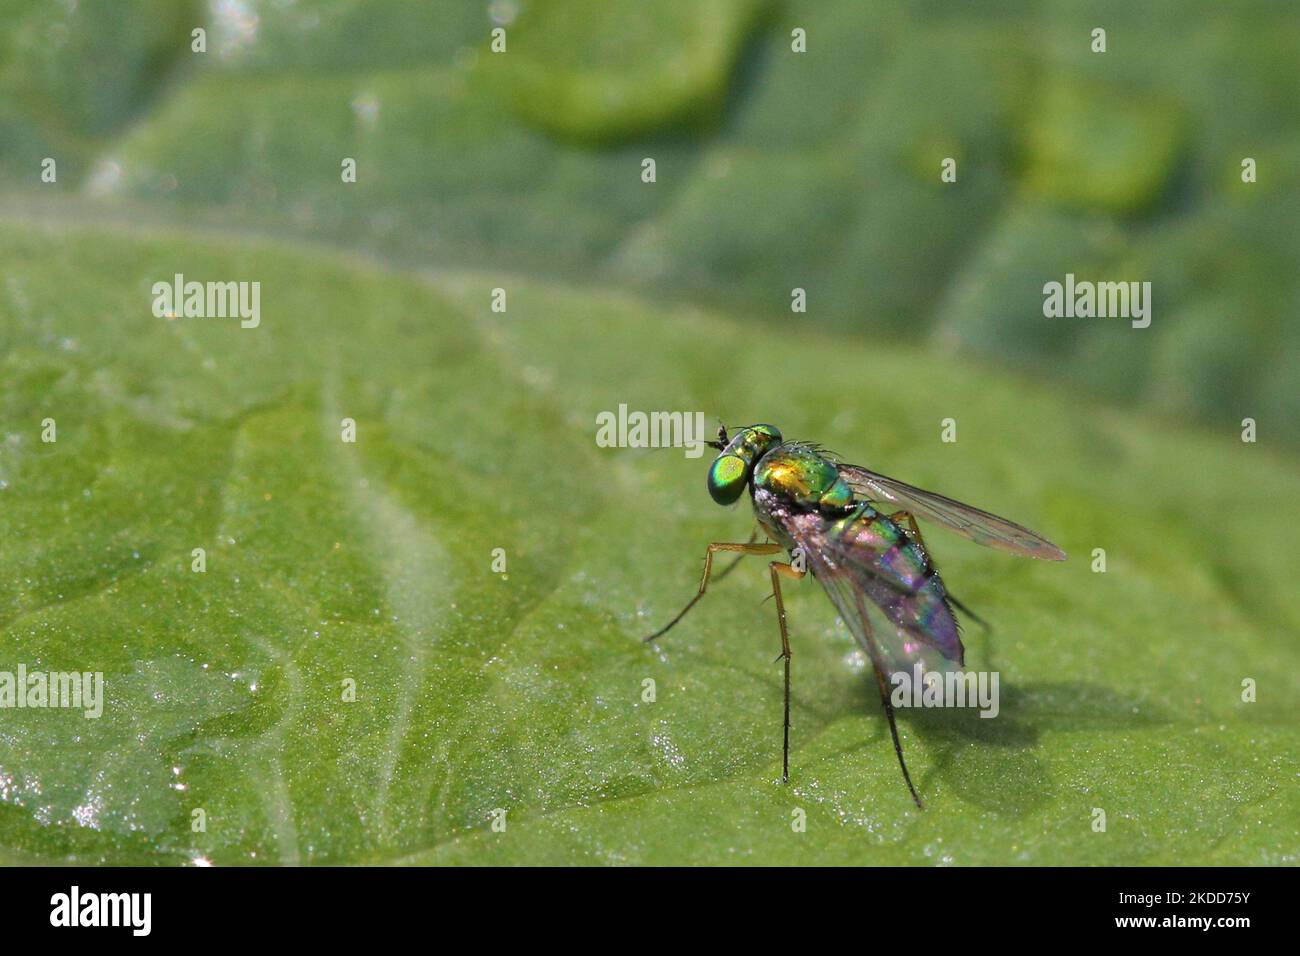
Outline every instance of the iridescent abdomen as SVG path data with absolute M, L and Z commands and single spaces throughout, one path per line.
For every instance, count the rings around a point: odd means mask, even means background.
M 887 516 L 864 504 L 850 515 L 834 523 L 829 530 L 829 536 L 850 546 L 876 553 L 879 564 L 900 584 L 915 591 L 925 585 L 930 574 L 929 563 L 920 548 L 908 537 L 900 526 Z
M 961 663 L 963 656 L 957 625 L 947 604 L 945 586 L 920 546 L 892 519 L 863 503 L 851 514 L 833 523 L 827 531 L 827 540 L 846 552 L 874 555 L 873 569 L 879 576 L 866 582 L 865 588 L 879 606 L 896 622 L 905 622 L 913 636 L 905 639 L 904 648 L 910 654 L 920 646 L 913 644 L 917 638 L 936 648 L 949 660 Z

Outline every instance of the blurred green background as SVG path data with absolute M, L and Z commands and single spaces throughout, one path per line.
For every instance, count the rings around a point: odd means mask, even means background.
M 103 670 L 110 696 L 100 721 L 58 711 L 0 711 L 0 861 L 148 863 L 899 863 L 1290 864 L 1300 862 L 1295 699 L 1300 690 L 1297 409 L 1300 212 L 1300 9 L 1292 2 L 906 2 L 698 0 L 51 2 L 0 0 L 0 668 Z M 1019 561 L 926 531 L 951 588 L 997 626 L 966 634 L 970 665 L 1002 672 L 1003 717 L 905 713 L 899 722 L 926 812 L 911 806 L 854 643 L 812 583 L 786 590 L 795 651 L 793 779 L 779 785 L 780 672 L 764 568 L 736 572 L 658 652 L 638 643 L 691 593 L 705 543 L 747 536 L 749 516 L 711 505 L 701 463 L 675 451 L 596 448 L 594 416 L 622 404 L 777 424 L 875 468 L 1025 521 L 1071 553 L 1063 566 Z M 173 276 L 263 283 L 261 326 L 151 316 L 150 284 Z M 1072 273 L 1086 280 L 1151 281 L 1154 320 L 1044 319 L 1042 285 Z M 341 417 L 357 419 L 357 444 L 339 442 Z M 938 441 L 946 416 L 958 418 L 959 442 Z M 58 444 L 39 441 L 45 417 L 58 418 Z M 1258 420 L 1259 443 L 1239 440 L 1244 417 Z M 957 183 L 940 182 L 942 158 L 957 159 Z M 357 183 L 340 181 L 342 158 L 357 159 Z M 808 812 L 806 834 L 791 833 L 792 807 Z M 808 312 L 789 311 L 794 287 L 807 290 Z M 57 183 L 41 182 L 43 158 L 57 158 Z M 1241 182 L 1242 158 L 1257 160 L 1258 182 Z M 494 287 L 509 293 L 507 313 L 490 311 Z M 507 834 L 489 829 L 495 809 L 509 810 Z M 1107 29 L 1107 53 L 1089 49 L 1096 26 Z
M 137 215 L 320 239 L 407 264 L 515 271 L 602 281 L 661 295 L 745 309 L 759 321 L 788 321 L 791 288 L 808 290 L 808 321 L 854 336 L 907 341 L 988 358 L 1174 416 L 1193 415 L 1226 429 L 1252 416 L 1272 435 L 1300 439 L 1300 325 L 1290 320 L 1300 303 L 1300 109 L 1300 10 L 1291 2 L 929 2 L 514 2 L 138 2 L 6 2 L 0 53 L 0 164 L 10 197 L 61 195 Z M 1138 334 L 1117 321 L 1042 318 L 1042 284 L 1065 276 L 1153 282 L 1154 325 Z M 39 161 L 57 155 L 61 184 L 41 191 Z M 359 182 L 340 189 L 340 157 L 359 160 Z M 209 53 L 189 52 L 192 24 L 208 25 Z M 487 52 L 490 27 L 508 29 L 508 54 Z M 641 157 L 656 158 L 658 182 L 650 189 L 638 177 Z M 1091 53 L 1091 29 L 1108 29 L 1108 53 Z M 958 183 L 940 183 L 939 162 L 957 159 Z M 1257 160 L 1258 182 L 1241 183 L 1242 158 Z M 790 52 L 795 26 L 811 38 L 805 55 Z

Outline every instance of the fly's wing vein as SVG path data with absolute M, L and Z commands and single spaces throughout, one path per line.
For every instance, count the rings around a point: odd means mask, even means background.
M 1066 555 L 1060 548 L 1036 533 L 1012 521 L 936 493 L 924 490 L 855 465 L 839 465 L 839 472 L 855 493 L 868 500 L 895 504 L 919 518 L 927 518 L 938 522 L 959 534 L 980 544 L 1015 554 L 1049 560 L 1064 560 Z

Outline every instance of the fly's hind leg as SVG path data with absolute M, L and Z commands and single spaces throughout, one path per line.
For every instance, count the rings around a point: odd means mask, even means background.
M 739 552 L 741 556 L 748 555 L 769 555 L 779 552 L 782 547 L 778 544 L 770 542 L 759 544 L 753 542 L 748 543 L 737 543 L 715 542 L 709 544 L 706 551 L 703 574 L 697 593 L 668 624 L 642 640 L 647 643 L 656 640 L 678 623 L 705 594 L 710 578 L 713 557 L 715 553 L 722 551 L 731 552 Z
M 904 524 L 920 549 L 926 562 L 927 573 L 933 573 L 934 567 L 929 552 L 915 518 L 911 513 L 905 510 L 900 510 L 888 516 L 897 524 Z M 986 631 L 992 631 L 991 625 L 950 593 L 946 593 L 947 601 L 978 624 Z
M 875 648 L 875 640 L 870 618 L 861 593 L 854 595 L 860 620 L 862 624 L 866 648 L 871 656 L 873 668 L 881 695 L 882 706 L 887 718 L 895 751 L 905 782 L 918 809 L 924 809 L 922 802 L 912 782 L 905 762 L 893 707 L 888 688 L 888 684 Z
M 985 632 L 992 632 L 992 627 L 990 623 L 974 612 L 965 604 L 950 593 L 946 593 L 945 597 L 950 604 L 979 625 Z
M 784 705 L 783 728 L 783 766 L 782 783 L 788 782 L 790 721 L 790 672 L 791 652 L 788 638 L 787 623 L 780 585 L 780 576 L 798 580 L 802 579 L 808 572 L 796 568 L 788 563 L 774 561 L 769 564 L 770 573 L 777 610 L 782 644 L 782 653 L 780 657 L 784 662 Z
M 888 721 L 895 751 L 906 783 L 912 797 L 918 809 L 924 809 L 922 802 L 911 780 L 903 755 L 900 739 L 898 734 L 894 712 L 885 677 L 878 664 L 874 669 L 878 685 L 880 689 L 882 702 Z

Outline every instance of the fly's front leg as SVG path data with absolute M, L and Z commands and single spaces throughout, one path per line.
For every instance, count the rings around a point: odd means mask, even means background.
M 728 576 L 741 562 L 746 555 L 742 553 L 738 555 L 712 579 L 714 583 L 719 582 Z M 756 528 L 751 534 L 751 536 L 747 544 L 756 544 L 759 540 L 760 531 Z
M 782 783 L 788 783 L 790 718 L 790 682 L 791 652 L 788 638 L 787 623 L 780 585 L 780 577 L 784 576 L 798 581 L 808 573 L 783 562 L 771 562 L 769 566 L 777 610 L 782 646 L 781 658 L 784 662 L 784 708 L 783 731 L 783 768 Z
M 651 642 L 662 636 L 684 617 L 689 611 L 705 594 L 710 578 L 713 556 L 718 551 L 738 552 L 742 555 L 768 555 L 780 552 L 781 545 L 770 542 L 760 544 L 752 543 L 736 543 L 714 542 L 709 544 L 706 551 L 703 574 L 697 593 L 671 621 L 662 628 L 642 640 L 646 642 Z

